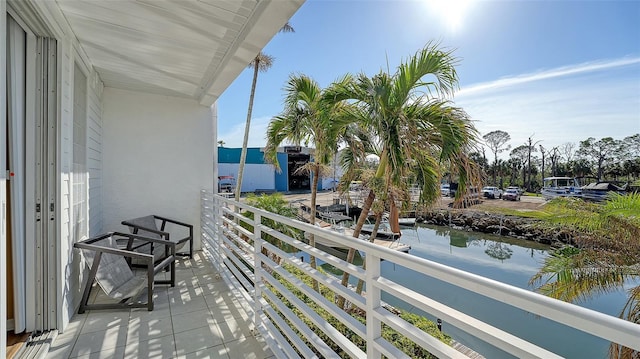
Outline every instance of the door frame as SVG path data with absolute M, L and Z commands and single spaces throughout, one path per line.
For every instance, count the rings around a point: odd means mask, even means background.
M 5 269 L 7 264 L 6 251 L 7 247 L 6 238 L 6 166 L 3 159 L 0 163 L 0 268 Z M 6 307 L 6 270 L 0 270 L 0 357 L 6 357 L 6 322 L 7 318 Z M 6 99 L 6 60 L 6 56 L 0 56 L 0 98 Z M 6 101 L 0 101 L 0 116 L 3 120 L 0 123 L 0 143 L 7 143 L 6 128 L 5 124 L 6 114 Z M 6 2 L 0 0 L 0 29 L 4 29 L 0 33 L 6 34 L 7 21 Z M 6 36 L 0 36 L 0 54 L 6 54 Z M 0 146 L 0 158 L 6 158 L 6 151 L 5 146 Z
M 25 70 L 26 74 L 25 153 L 25 228 L 24 236 L 26 257 L 25 274 L 26 295 L 24 304 L 27 312 L 26 331 L 44 331 L 57 328 L 63 315 L 60 305 L 62 284 L 60 262 L 60 242 L 61 224 L 57 214 L 60 201 L 60 184 L 59 180 L 60 166 L 60 84 L 61 64 L 59 60 L 60 48 L 56 37 L 47 32 L 47 28 L 39 16 L 19 2 L 7 4 L 3 0 L 1 9 L 3 29 L 6 29 L 8 16 L 12 17 L 23 29 L 27 35 Z M 3 312 L 0 318 L 2 329 L 6 332 L 6 287 L 1 295 Z M 6 211 L 0 215 L 1 230 L 6 228 Z M 6 73 L 2 71 L 2 90 L 6 96 Z M 2 52 L 7 52 L 6 36 L 2 36 Z M 4 231 L 2 239 L 2 248 L 6 249 L 7 235 Z M 0 356 L 6 348 L 6 342 L 0 342 Z M 6 119 L 6 105 L 3 100 L 2 111 Z M 5 128 L 0 138 L 6 139 L 8 135 Z M 5 249 L 2 253 L 3 266 L 6 262 Z M 0 198 L 6 202 L 6 192 Z M 6 168 L 0 176 L 6 176 Z M 2 68 L 6 68 L 5 61 Z

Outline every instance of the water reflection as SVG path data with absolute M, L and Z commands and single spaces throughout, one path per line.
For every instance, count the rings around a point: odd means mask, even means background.
M 466 248 L 468 244 L 468 240 L 469 238 L 465 235 L 461 233 L 450 233 L 450 231 L 446 231 L 449 233 L 444 233 L 440 235 L 443 236 L 449 235 L 450 241 L 450 245 L 461 248 Z
M 507 259 L 511 258 L 512 254 L 513 254 L 513 250 L 508 247 L 501 242 L 492 242 L 487 245 L 487 247 L 484 252 L 489 256 L 498 260 L 503 261 Z
M 330 273 L 336 276 L 341 277 L 343 273 L 343 271 L 329 264 L 319 261 L 320 265 L 320 267 L 328 273 Z M 364 260 L 363 256 L 361 255 L 359 251 L 356 251 L 354 257 L 353 264 L 357 266 L 362 267 Z
M 413 229 L 403 230 L 402 242 L 412 246 L 410 254 L 522 288 L 530 290 L 528 282 L 541 266 L 548 253 L 550 246 L 531 241 L 493 235 L 455 230 L 447 227 L 425 226 L 417 226 Z M 381 272 L 386 278 L 449 306 L 546 348 L 563 356 L 571 358 L 606 357 L 608 343 L 584 333 L 571 329 L 547 319 L 538 317 L 510 306 L 415 272 L 407 268 L 388 262 L 382 262 Z M 511 358 L 511 356 L 476 338 L 444 322 L 443 329 L 458 341 L 476 350 L 488 358 Z M 592 299 L 580 305 L 615 316 L 626 300 L 625 293 L 609 293 Z M 436 318 L 418 310 L 409 304 L 383 293 L 382 299 L 392 305 L 435 320 Z M 326 264 L 321 265 L 328 272 L 339 276 L 342 272 Z

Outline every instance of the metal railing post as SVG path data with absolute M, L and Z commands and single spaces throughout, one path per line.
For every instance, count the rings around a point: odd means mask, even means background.
M 377 359 L 381 358 L 381 352 L 375 348 L 374 341 L 381 336 L 381 322 L 374 314 L 374 310 L 381 306 L 381 292 L 379 288 L 374 285 L 374 281 L 380 276 L 381 261 L 380 258 L 370 253 L 365 253 L 366 268 L 367 268 L 365 277 L 366 291 L 365 297 L 366 299 L 366 342 L 367 358 L 371 359 L 375 358 Z
M 255 213 L 254 220 L 254 275 L 255 279 L 254 286 L 254 326 L 257 328 L 260 322 L 262 315 L 261 299 L 262 295 L 261 289 L 263 284 L 262 277 L 262 267 L 261 254 L 263 245 L 263 241 L 261 237 L 261 231 L 260 226 L 262 217 L 259 213 Z
M 212 198 L 210 211 L 212 216 L 210 225 L 209 225 L 213 233 L 213 238 L 211 238 L 211 244 L 214 250 L 213 257 L 216 263 L 215 264 L 217 268 L 220 264 L 221 259 L 219 255 L 218 241 L 220 237 L 220 228 L 218 227 L 219 223 L 220 210 L 221 200 L 214 195 Z
M 214 195 L 214 199 L 212 211 L 214 215 L 214 222 L 213 220 L 215 238 L 213 240 L 214 245 L 216 253 L 215 254 L 217 261 L 218 270 L 221 271 L 222 269 L 223 261 L 224 261 L 222 248 L 223 244 L 223 222 L 222 218 L 223 214 L 223 206 L 227 205 L 221 198 L 217 198 L 216 199 Z

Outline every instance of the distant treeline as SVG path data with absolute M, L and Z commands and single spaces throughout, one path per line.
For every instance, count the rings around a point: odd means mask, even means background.
M 529 191 L 537 191 L 542 185 L 542 179 L 550 176 L 593 177 L 593 181 L 633 182 L 640 179 L 640 134 L 636 134 L 620 139 L 605 137 L 598 140 L 590 137 L 578 143 L 568 142 L 556 147 L 546 148 L 542 145 L 540 140 L 534 140 L 531 136 L 525 143 L 512 148 L 509 143 L 510 135 L 504 131 L 496 130 L 483 135 L 484 145 L 481 150 L 472 154 L 473 158 L 481 167 L 487 183 L 501 187 L 512 185 L 522 186 Z M 508 160 L 499 159 L 497 154 L 510 150 Z

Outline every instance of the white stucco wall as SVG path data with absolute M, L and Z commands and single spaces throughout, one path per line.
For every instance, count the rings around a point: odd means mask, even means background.
M 194 243 L 196 248 L 200 248 L 200 189 L 213 190 L 214 157 L 213 116 L 211 108 L 202 106 L 192 100 L 148 94 L 105 87 L 103 94 L 103 150 L 102 154 L 103 168 L 103 231 L 128 231 L 120 224 L 122 220 L 153 214 L 174 218 L 194 225 Z

